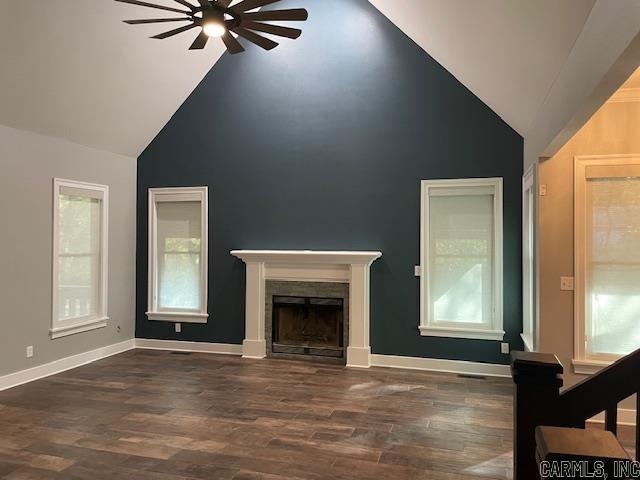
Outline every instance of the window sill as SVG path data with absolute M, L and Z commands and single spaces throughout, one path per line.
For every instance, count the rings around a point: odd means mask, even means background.
M 608 361 L 606 360 L 575 359 L 572 359 L 573 368 L 576 374 L 581 374 L 590 375 L 596 373 L 602 369 L 612 364 L 615 360 Z
M 502 330 L 492 330 L 470 329 L 460 329 L 449 327 L 420 326 L 419 330 L 422 336 L 448 337 L 451 338 L 474 339 L 503 341 L 505 332 Z
M 53 328 L 50 331 L 51 338 L 54 339 L 85 332 L 96 329 L 103 328 L 107 326 L 108 317 L 102 317 L 100 318 L 94 319 L 80 323 L 61 327 Z
M 154 321 L 163 321 L 175 323 L 185 323 L 206 324 L 208 320 L 209 315 L 192 312 L 146 312 L 148 319 Z

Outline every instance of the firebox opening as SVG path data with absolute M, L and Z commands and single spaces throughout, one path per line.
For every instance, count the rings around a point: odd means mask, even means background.
M 323 298 L 284 296 L 273 296 L 273 305 L 272 352 L 277 353 L 295 354 L 344 358 L 343 318 L 344 300 L 339 298 Z

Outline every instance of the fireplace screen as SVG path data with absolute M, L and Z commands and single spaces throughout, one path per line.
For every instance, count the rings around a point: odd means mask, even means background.
M 283 353 L 344 358 L 343 322 L 343 299 L 335 298 L 316 298 L 285 296 L 273 296 L 273 337 L 272 352 L 277 353 Z

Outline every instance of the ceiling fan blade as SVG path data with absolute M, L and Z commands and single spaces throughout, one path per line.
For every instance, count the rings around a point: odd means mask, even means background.
M 204 31 L 202 31 L 196 38 L 192 44 L 189 48 L 191 50 L 199 50 L 204 49 L 209 39 L 209 36 L 204 33 Z
M 212 7 L 208 0 L 197 0 L 201 7 L 208 8 Z
M 193 5 L 185 0 L 173 0 L 176 2 L 192 10 L 196 9 L 195 8 Z
M 291 21 L 303 21 L 308 19 L 308 12 L 304 9 L 290 9 L 288 10 L 271 10 L 246 13 L 242 15 L 242 19 L 261 21 L 270 21 L 274 20 Z
M 233 10 L 240 13 L 255 9 L 261 7 L 278 2 L 279 0 L 244 0 L 233 6 Z
M 159 39 L 163 39 L 182 33 L 187 31 L 198 26 L 194 23 L 189 25 L 188 25 L 169 31 L 153 36 L 150 38 Z
M 209 41 L 209 35 L 208 35 L 202 31 L 196 38 L 193 42 L 189 48 L 189 50 L 201 50 L 206 46 L 208 41 Z
M 124 3 L 152 8 L 184 14 L 191 14 L 191 12 L 182 10 L 176 8 L 153 4 L 137 0 L 114 0 L 118 2 Z
M 235 37 L 228 31 L 221 37 L 227 49 L 230 54 L 235 54 L 243 52 L 245 50 Z
M 217 3 L 221 5 L 222 7 L 227 8 L 228 8 L 232 1 L 233 0 L 217 0 Z
M 298 29 L 275 25 L 255 22 L 253 21 L 242 21 L 241 26 L 247 29 L 262 32 L 293 39 L 297 39 L 302 34 L 302 30 Z
M 124 23 L 131 24 L 129 25 L 144 24 L 161 23 L 170 22 L 189 21 L 193 20 L 190 18 L 187 17 L 183 18 L 174 18 L 154 19 L 132 20 L 124 20 Z
M 233 31 L 242 37 L 261 47 L 266 50 L 270 50 L 278 46 L 278 43 L 244 28 L 240 27 L 233 30 Z

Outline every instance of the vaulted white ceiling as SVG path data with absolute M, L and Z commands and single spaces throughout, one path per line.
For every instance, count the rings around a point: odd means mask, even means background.
M 371 0 L 369 1 L 517 131 L 525 135 L 570 52 L 596 0 Z
M 193 37 L 185 34 L 163 42 L 144 38 L 163 30 L 163 26 L 129 26 L 122 23 L 123 19 L 165 16 L 160 10 L 156 15 L 148 9 L 106 0 L 66 0 L 46 1 L 0 0 L 0 124 L 67 139 L 82 144 L 130 156 L 138 156 L 169 119 L 222 54 L 221 42 L 211 42 L 203 52 L 186 52 Z M 369 0 L 385 15 L 521 134 L 525 133 L 543 102 L 579 34 L 595 0 Z M 310 10 L 312 20 L 313 3 L 320 0 L 299 0 L 300 4 Z M 176 5 L 170 0 L 155 0 L 166 5 Z
M 132 26 L 122 23 L 123 19 L 171 17 L 172 13 L 103 0 L 0 0 L 0 124 L 67 139 L 77 143 L 129 156 L 137 157 L 166 123 L 224 52 L 220 42 L 211 42 L 206 50 L 186 52 L 195 35 L 180 35 L 171 40 L 149 40 L 149 36 L 171 29 L 176 25 Z M 160 4 L 180 6 L 168 0 L 159 0 Z

